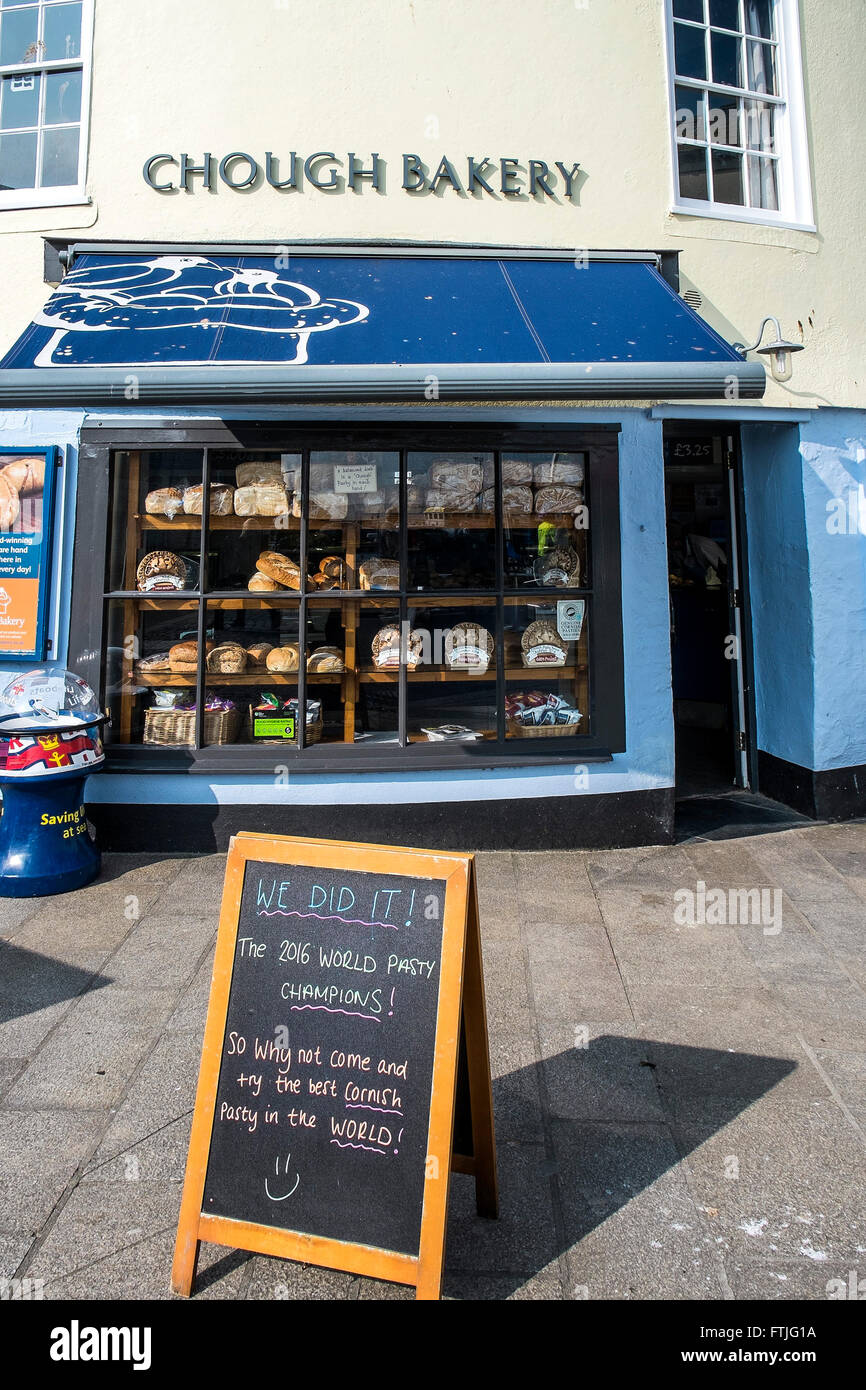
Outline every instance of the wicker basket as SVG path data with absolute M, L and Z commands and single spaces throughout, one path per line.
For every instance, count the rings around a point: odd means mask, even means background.
M 560 725 L 525 725 L 515 718 L 506 717 L 507 734 L 508 738 L 527 738 L 576 736 L 580 724 Z
M 143 743 L 147 745 L 193 747 L 195 742 L 196 712 L 153 708 L 146 711 Z M 236 742 L 241 724 L 240 710 L 234 709 L 226 711 L 205 711 L 204 719 L 203 742 L 207 745 L 226 745 Z

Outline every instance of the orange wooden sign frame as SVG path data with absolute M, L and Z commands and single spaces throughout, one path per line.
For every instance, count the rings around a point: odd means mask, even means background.
M 242 833 L 232 838 L 229 851 L 204 1040 L 171 1279 L 173 1291 L 187 1297 L 192 1291 L 201 1240 L 414 1286 L 418 1299 L 436 1299 L 440 1295 L 450 1175 L 451 1170 L 475 1176 L 477 1212 L 491 1218 L 499 1214 L 491 1083 L 474 857 L 364 844 Z M 248 861 L 432 878 L 445 882 L 439 993 L 419 1252 L 418 1256 L 207 1214 L 202 1209 L 235 954 L 245 868 Z M 473 1148 L 472 1156 L 453 1153 L 454 1113 L 461 1020 L 465 1037 Z

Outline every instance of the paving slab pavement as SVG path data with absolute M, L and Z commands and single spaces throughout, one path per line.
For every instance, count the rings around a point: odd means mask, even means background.
M 458 1300 L 652 1300 L 827 1299 L 829 1281 L 866 1272 L 866 825 L 862 821 L 624 851 L 480 855 L 478 866 L 502 1205 L 496 1224 L 477 1217 L 470 1178 L 452 1181 L 443 1297 Z M 42 1279 L 47 1299 L 166 1298 L 196 1083 L 225 858 L 108 855 L 99 881 L 67 898 L 0 902 L 0 1276 Z M 403 1299 L 412 1291 L 375 1281 L 204 1245 L 196 1297 L 204 1300 Z

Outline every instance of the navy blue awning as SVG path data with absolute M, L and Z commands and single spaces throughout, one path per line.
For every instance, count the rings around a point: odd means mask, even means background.
M 493 254 L 330 254 L 304 250 L 284 255 L 84 252 L 0 365 L 0 400 L 95 404 L 129 397 L 128 376 L 136 375 L 136 399 L 167 402 L 239 399 L 381 399 L 422 396 L 434 378 L 437 395 L 483 397 L 719 397 L 736 381 L 739 396 L 761 396 L 766 379 L 761 364 L 748 363 L 678 296 L 650 260 L 579 260 Z

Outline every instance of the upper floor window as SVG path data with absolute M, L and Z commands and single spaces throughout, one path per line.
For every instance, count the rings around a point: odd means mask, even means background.
M 670 77 L 674 130 L 675 178 L 675 210 L 753 221 L 810 224 L 812 216 L 799 43 L 797 0 L 668 0 Z
M 0 208 L 35 207 L 82 200 L 85 195 L 87 122 L 89 103 L 92 0 L 0 0 Z

